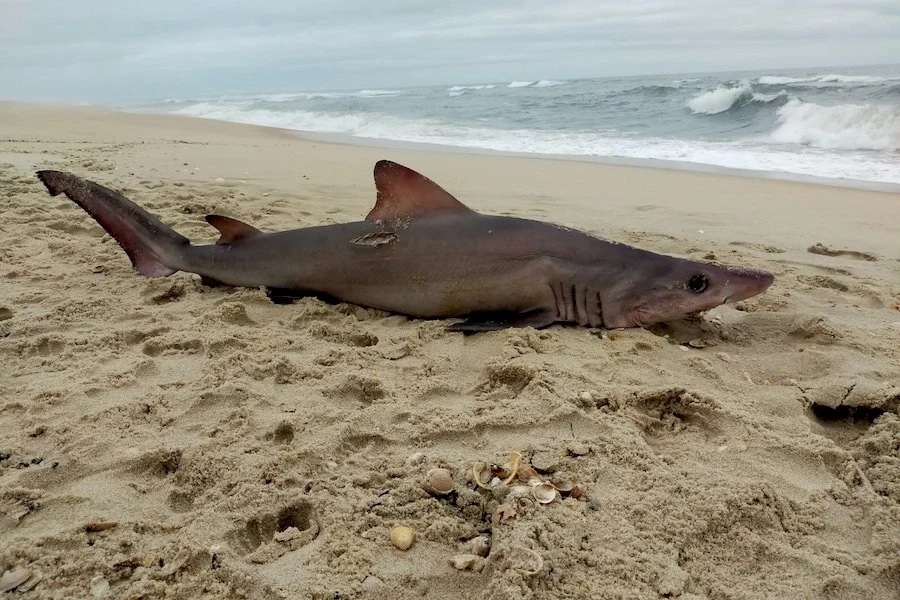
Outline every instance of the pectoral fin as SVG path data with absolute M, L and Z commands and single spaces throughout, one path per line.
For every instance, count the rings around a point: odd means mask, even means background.
M 528 327 L 539 329 L 552 325 L 556 320 L 556 316 L 552 310 L 539 309 L 525 313 L 505 312 L 493 312 L 472 314 L 467 320 L 453 324 L 447 327 L 447 331 L 455 331 L 469 334 L 486 331 L 495 331 L 509 328 Z

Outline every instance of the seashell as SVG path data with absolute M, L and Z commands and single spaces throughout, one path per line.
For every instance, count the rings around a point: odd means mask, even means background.
M 473 479 L 478 486 L 485 489 L 491 489 L 491 480 L 492 472 L 490 466 L 483 462 L 479 461 L 473 465 Z
M 503 485 L 509 485 L 516 476 L 521 463 L 522 455 L 518 452 L 511 452 L 509 456 L 509 475 L 502 482 Z
M 435 495 L 445 495 L 451 492 L 454 488 L 452 476 L 449 470 L 444 468 L 435 468 L 427 471 L 424 489 L 429 493 Z
M 491 544 L 490 539 L 486 536 L 478 536 L 469 541 L 473 555 L 481 557 L 486 557 L 489 553 Z
M 402 551 L 408 550 L 413 544 L 415 540 L 415 535 L 412 529 L 406 526 L 394 526 L 390 532 L 390 541 L 395 547 Z
M 18 567 L 18 568 L 6 570 L 0 578 L 0 592 L 5 592 L 13 590 L 19 587 L 31 578 L 33 574 L 33 570 L 23 567 Z
M 97 576 L 90 581 L 90 592 L 92 597 L 97 598 L 105 598 L 110 593 L 110 585 L 107 579 L 101 576 Z
M 525 576 L 535 575 L 541 571 L 543 567 L 543 559 L 540 554 L 530 549 L 518 546 L 506 549 L 503 565 L 507 568 L 521 571 Z
M 191 555 L 191 551 L 183 547 L 176 555 L 166 566 L 161 569 L 160 574 L 166 577 L 173 575 L 179 571 L 187 562 Z
M 517 479 L 522 482 L 530 482 L 532 479 L 539 478 L 537 471 L 530 465 L 526 465 L 520 467 L 517 474 Z
M 551 483 L 542 483 L 531 488 L 531 493 L 536 501 L 542 504 L 548 504 L 554 501 L 557 496 L 557 490 Z
M 40 581 L 42 580 L 43 576 L 41 571 L 36 570 L 28 580 L 21 584 L 15 590 L 20 593 L 24 593 L 29 591 L 35 588 Z
M 453 556 L 450 560 L 451 565 L 458 570 L 463 570 L 482 571 L 484 564 L 484 559 L 480 556 L 473 554 L 459 554 Z

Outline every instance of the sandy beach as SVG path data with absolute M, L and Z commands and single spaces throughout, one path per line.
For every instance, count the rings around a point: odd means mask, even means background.
M 894 599 L 900 596 L 900 194 L 761 178 L 571 161 L 352 145 L 309 139 L 290 131 L 173 116 L 117 113 L 98 108 L 0 104 L 0 569 L 8 598 L 272 598 L 711 599 Z M 63 196 L 51 198 L 33 174 L 37 169 L 63 169 L 120 191 L 197 243 L 213 243 L 218 233 L 202 219 L 208 213 L 228 214 L 268 231 L 362 219 L 374 203 L 373 164 L 385 157 L 426 174 L 475 210 L 551 221 L 658 252 L 763 268 L 775 272 L 776 282 L 764 295 L 707 312 L 701 320 L 610 332 L 573 327 L 510 330 L 467 336 L 443 331 L 448 322 L 421 320 L 307 298 L 290 305 L 273 305 L 262 290 L 208 288 L 192 273 L 151 280 L 135 273 L 121 248 L 84 212 Z M 520 469 L 566 490 L 547 505 L 516 496 L 509 485 L 485 490 L 474 481 L 478 463 L 503 467 L 517 452 Z M 490 551 L 459 570 L 450 563 L 481 535 L 490 538 Z M 437 467 L 451 472 L 453 489 L 445 495 L 426 490 L 427 473 Z M 405 552 L 392 547 L 388 532 L 397 524 L 412 528 L 416 543 Z

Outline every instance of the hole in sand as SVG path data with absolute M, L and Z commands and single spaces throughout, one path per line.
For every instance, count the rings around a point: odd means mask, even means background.
M 836 407 L 827 406 L 822 404 L 812 403 L 810 409 L 813 415 L 818 419 L 828 424 L 847 423 L 856 425 L 861 424 L 870 424 L 886 411 L 881 409 L 867 406 L 856 406 L 840 405 Z
M 312 506 L 307 501 L 298 501 L 287 506 L 274 513 L 270 513 L 248 519 L 244 526 L 233 531 L 227 536 L 229 541 L 238 552 L 248 554 L 258 549 L 262 544 L 273 541 L 278 534 L 282 534 L 293 528 L 297 530 L 298 535 L 293 536 L 306 542 L 315 538 L 318 532 L 318 523 L 315 519 Z

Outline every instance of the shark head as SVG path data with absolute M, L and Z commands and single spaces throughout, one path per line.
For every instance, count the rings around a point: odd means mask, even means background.
M 655 255 L 654 260 L 644 261 L 635 261 L 627 273 L 603 300 L 603 320 L 607 328 L 644 327 L 656 323 L 678 319 L 728 303 L 740 301 L 757 295 L 768 289 L 775 280 L 772 274 L 761 270 Z

